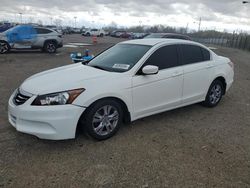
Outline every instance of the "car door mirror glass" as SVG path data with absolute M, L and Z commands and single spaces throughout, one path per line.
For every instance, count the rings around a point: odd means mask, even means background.
M 142 72 L 144 75 L 148 75 L 157 74 L 159 70 L 159 67 L 157 66 L 152 65 L 148 65 L 144 67 L 143 66 Z

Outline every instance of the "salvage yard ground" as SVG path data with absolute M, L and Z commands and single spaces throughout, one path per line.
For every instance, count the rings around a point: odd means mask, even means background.
M 108 140 L 99 142 L 82 135 L 74 140 L 60 141 L 52 141 L 40 140 L 35 137 L 17 132 L 9 124 L 7 118 L 7 101 L 12 92 L 28 77 L 36 73 L 59 66 L 71 64 L 70 52 L 83 50 L 83 47 L 65 48 L 58 49 L 58 53 L 52 55 L 35 51 L 13 52 L 0 56 L 0 179 L 0 187 L 82 187 L 205 187 L 250 187 L 250 52 L 226 48 L 214 49 L 218 54 L 229 57 L 235 64 L 235 81 L 233 86 L 217 107 L 212 109 L 205 108 L 198 104 L 148 117 L 123 126 L 116 136 Z M 108 37 L 98 38 L 98 44 L 86 47 L 95 54 L 122 40 Z M 83 43 L 92 44 L 91 39 L 77 35 L 65 36 L 64 43 Z

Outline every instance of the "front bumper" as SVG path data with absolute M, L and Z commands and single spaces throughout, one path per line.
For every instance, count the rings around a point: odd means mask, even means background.
M 8 118 L 10 123 L 15 127 L 17 131 L 33 135 L 43 139 L 56 140 L 70 139 L 75 138 L 75 134 L 78 121 L 82 113 L 84 112 L 85 108 L 73 105 L 44 106 L 31 106 L 31 104 L 37 96 L 33 96 L 29 99 L 23 104 L 16 106 L 13 102 L 15 91 L 9 99 L 8 110 Z

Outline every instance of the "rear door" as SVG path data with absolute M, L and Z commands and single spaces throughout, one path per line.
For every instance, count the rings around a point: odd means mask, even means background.
M 37 27 L 35 29 L 37 34 L 36 38 L 37 39 L 33 41 L 32 46 L 35 47 L 43 47 L 44 43 L 45 40 L 46 42 L 46 39 L 49 39 L 51 35 L 52 33 L 53 35 L 53 31 L 49 29 Z
M 211 56 L 209 51 L 202 47 L 196 45 L 188 44 L 182 44 L 181 46 L 180 44 L 181 57 L 184 73 L 183 99 L 182 103 L 191 103 L 202 100 L 206 96 L 207 90 L 209 86 L 211 78 L 211 74 L 213 70 L 214 64 L 211 60 Z
M 183 79 L 183 70 L 180 65 L 177 46 L 175 45 L 168 45 L 160 48 L 153 53 L 147 60 L 141 68 L 139 72 L 132 78 L 132 89 L 133 103 L 135 115 L 138 118 L 149 115 L 175 107 L 181 104 L 182 95 Z M 159 71 L 158 74 L 150 75 L 144 75 L 140 73 L 141 69 L 147 65 L 154 65 L 159 67 Z

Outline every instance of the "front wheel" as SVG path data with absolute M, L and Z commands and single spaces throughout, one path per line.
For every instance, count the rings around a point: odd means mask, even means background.
M 44 47 L 44 51 L 46 51 L 48 53 L 55 53 L 57 49 L 56 46 L 55 42 L 51 41 L 49 41 L 45 43 Z
M 9 52 L 10 48 L 9 44 L 8 43 L 4 41 L 0 41 L 0 54 L 3 54 Z
M 85 115 L 84 120 L 84 130 L 86 130 L 89 135 L 98 140 L 104 140 L 109 138 L 113 136 L 119 129 L 122 122 L 123 114 L 123 112 L 120 104 L 114 100 L 101 100 L 103 101 L 99 101 L 93 105 L 90 106 Z
M 217 106 L 221 99 L 222 99 L 224 88 L 222 82 L 220 80 L 217 80 L 213 81 L 210 87 L 206 96 L 206 98 L 204 102 L 203 101 L 203 105 L 209 107 L 213 107 Z

